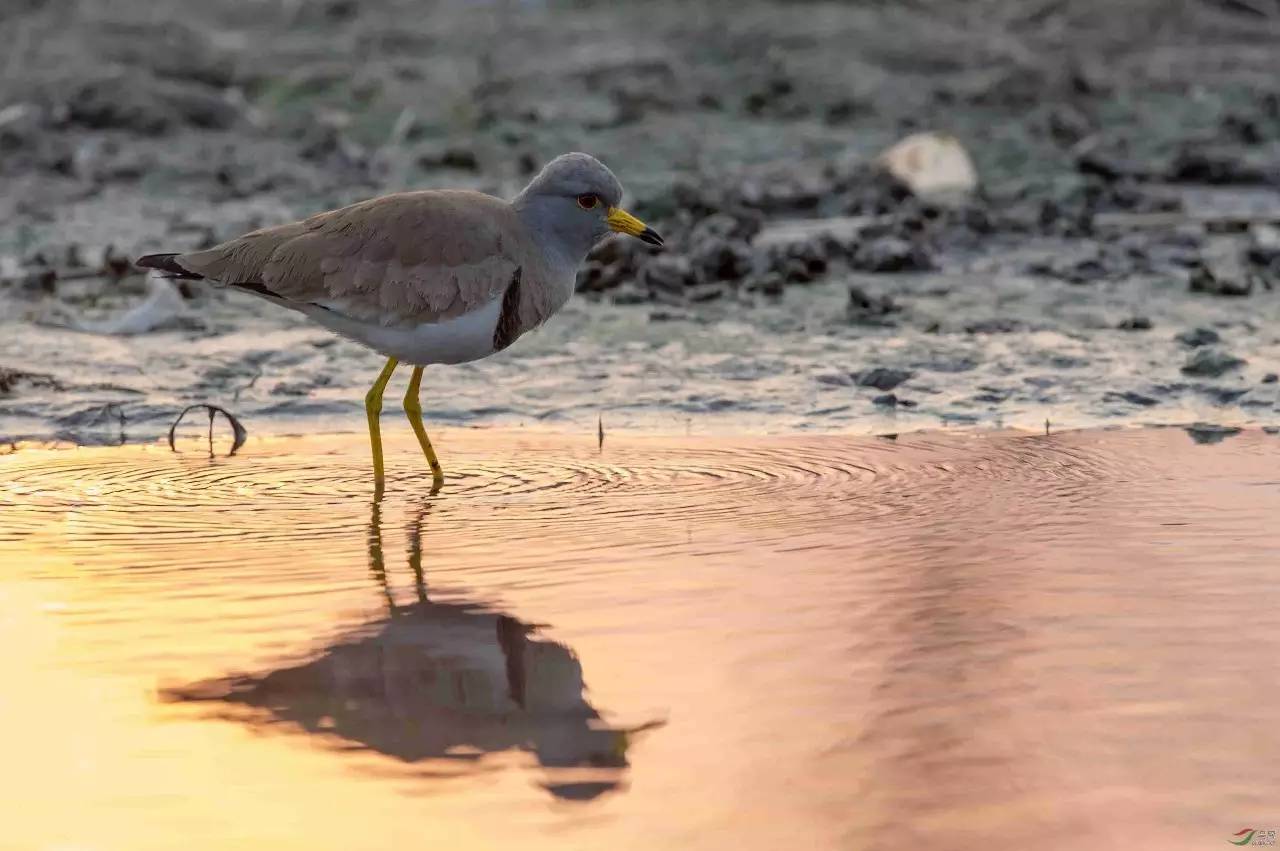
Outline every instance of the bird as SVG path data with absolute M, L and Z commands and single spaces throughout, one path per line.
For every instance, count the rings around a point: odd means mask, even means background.
M 400 363 L 413 366 L 403 406 L 432 474 L 434 492 L 444 483 L 443 471 L 424 427 L 419 388 L 425 365 L 469 363 L 505 350 L 522 335 L 542 325 L 568 302 L 574 291 L 577 270 L 593 247 L 605 237 L 618 232 L 662 248 L 664 240 L 655 230 L 621 207 L 622 185 L 610 169 L 590 154 L 574 152 L 555 157 L 510 201 L 475 191 L 439 189 L 398 192 L 317 214 L 300 221 L 263 228 L 203 250 L 150 254 L 137 259 L 136 265 L 173 279 L 197 280 L 248 293 L 300 313 L 330 331 L 363 345 L 388 359 L 364 398 L 377 496 L 384 488 L 384 463 L 379 422 L 385 388 Z

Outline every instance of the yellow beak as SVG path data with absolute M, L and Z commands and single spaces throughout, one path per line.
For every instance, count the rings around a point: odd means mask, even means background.
M 613 231 L 636 237 L 649 244 L 660 246 L 664 244 L 661 236 L 639 219 L 619 207 L 610 207 L 605 221 Z

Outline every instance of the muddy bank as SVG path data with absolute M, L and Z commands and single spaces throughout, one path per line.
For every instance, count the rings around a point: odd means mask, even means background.
M 589 428 L 601 414 L 615 427 L 895 430 L 943 424 L 1278 423 L 1280 232 L 1280 95 L 1275 54 L 1280 18 L 1266 3 L 1131 3 L 1119 20 L 1105 3 L 979 3 L 932 8 L 753 3 L 727 9 L 656 3 L 637 9 L 557 3 L 417 4 L 382 2 L 279 3 L 253 11 L 226 1 L 160 11 L 147 4 L 31 0 L 0 12 L 15 38 L 0 88 L 0 438 L 99 441 L 154 438 L 187 402 L 230 406 L 261 430 L 359 425 L 357 406 L 376 359 L 249 299 L 201 289 L 152 290 L 127 262 L 142 251 L 207 245 L 250 228 L 403 187 L 469 186 L 509 196 L 541 162 L 567 148 L 585 148 L 611 163 L 631 192 L 636 210 L 670 237 L 667 253 L 621 242 L 604 245 L 584 268 L 573 308 L 502 357 L 435 376 L 430 416 L 450 423 L 556 421 Z M 938 129 L 957 139 L 976 164 L 978 190 L 943 202 L 918 195 L 874 165 L 875 155 L 908 133 Z
M 1023 278 L 992 294 L 980 272 L 948 278 L 928 275 L 897 282 L 894 298 L 910 303 L 910 318 L 893 327 L 852 325 L 842 317 L 848 297 L 845 283 L 820 284 L 758 308 L 709 304 L 693 309 L 577 302 L 541 332 L 521 340 L 509 353 L 474 365 L 430 370 L 422 395 L 429 422 L 451 424 L 549 424 L 589 434 L 598 426 L 677 432 L 819 429 L 889 432 L 942 425 L 1004 425 L 1040 430 L 1048 418 L 1056 428 L 1141 422 L 1280 423 L 1278 385 L 1268 365 L 1280 363 L 1276 310 L 1241 321 L 1229 303 L 1211 302 L 1212 313 L 1168 295 L 1165 283 L 1114 282 L 1089 291 Z M 29 364 L 40 373 L 4 372 L 0 408 L 7 437 L 106 443 L 153 439 L 166 431 L 177 411 L 194 401 L 213 401 L 236 412 L 253 433 L 363 427 L 363 393 L 379 365 L 376 356 L 283 313 L 261 314 L 253 303 L 216 299 L 201 307 L 198 331 L 170 330 L 129 337 L 105 337 L 36 326 L 0 341 L 0 364 Z M 988 315 L 995 304 L 1011 328 L 931 330 L 961 314 Z M 1151 329 L 1119 330 L 1115 325 L 1139 312 L 1151 319 Z M 398 408 L 396 384 L 388 394 L 387 411 Z M 389 429 L 405 427 L 388 413 Z

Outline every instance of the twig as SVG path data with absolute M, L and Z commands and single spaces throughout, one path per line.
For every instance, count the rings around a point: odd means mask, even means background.
M 227 418 L 233 429 L 233 444 L 227 456 L 233 456 L 243 445 L 247 438 L 247 431 L 235 416 L 222 407 L 203 403 L 199 403 L 188 406 L 180 413 L 171 426 L 168 435 L 168 442 L 172 451 L 176 451 L 175 440 L 176 429 L 188 412 L 194 409 L 201 408 L 206 409 L 209 415 L 210 421 L 209 439 L 210 445 L 210 451 L 212 455 L 212 430 L 215 414 L 220 413 Z
M 250 389 L 254 386 L 263 373 L 260 364 L 257 362 L 252 363 L 255 370 L 254 374 L 247 384 L 235 389 L 233 393 L 233 401 L 239 401 L 241 393 Z

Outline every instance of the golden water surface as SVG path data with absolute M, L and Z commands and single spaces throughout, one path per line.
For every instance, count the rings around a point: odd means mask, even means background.
M 442 431 L 436 440 L 451 478 L 437 496 L 413 443 L 389 443 L 387 497 L 371 500 L 366 442 L 359 436 L 253 440 L 235 456 L 211 458 L 197 446 L 18 451 L 0 460 L 0 849 L 575 849 L 1222 848 L 1237 829 L 1280 826 L 1280 438 L 1254 431 L 1202 446 L 1178 429 L 1055 435 L 908 435 L 896 440 L 834 437 L 592 439 L 523 432 Z

